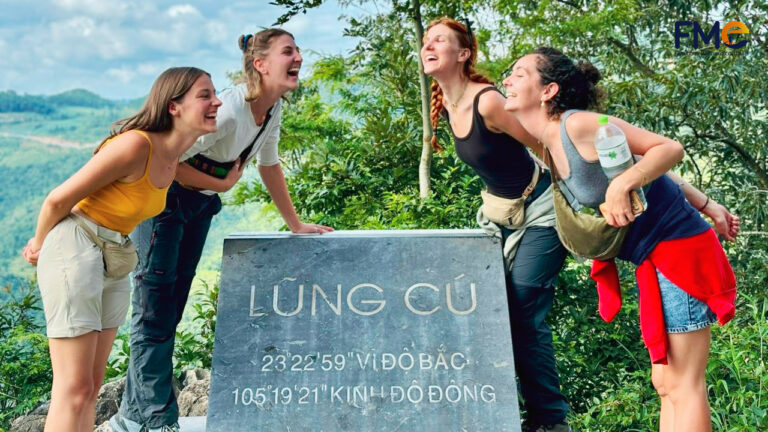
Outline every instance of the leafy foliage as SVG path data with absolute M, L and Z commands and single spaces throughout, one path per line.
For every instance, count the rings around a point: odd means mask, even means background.
M 740 284 L 737 319 L 723 328 L 715 326 L 707 378 L 715 430 L 764 430 L 768 405 L 765 398 L 766 288 L 768 284 L 768 242 L 765 231 L 768 157 L 764 143 L 768 130 L 768 88 L 757 79 L 768 66 L 764 27 L 766 6 L 760 2 L 650 1 L 533 0 L 444 2 L 439 0 L 407 1 L 390 0 L 385 12 L 349 19 L 345 33 L 361 40 L 351 55 L 322 58 L 285 114 L 282 148 L 291 171 L 289 187 L 302 217 L 346 229 L 390 229 L 472 227 L 481 182 L 456 158 L 450 145 L 433 159 L 433 196 L 418 200 L 417 173 L 421 134 L 417 72 L 409 8 L 420 4 L 425 21 L 443 15 L 474 17 L 480 48 L 480 67 L 496 82 L 508 64 L 542 44 L 558 47 L 575 59 L 590 59 L 602 70 L 607 97 L 602 110 L 684 143 L 688 154 L 678 169 L 686 178 L 716 200 L 742 216 L 742 237 L 726 247 Z M 622 266 L 622 280 L 628 296 L 624 311 L 609 325 L 597 317 L 596 295 L 586 265 L 570 260 L 560 275 L 560 286 L 550 319 L 555 333 L 555 348 L 564 390 L 573 408 L 569 419 L 576 431 L 642 431 L 656 429 L 659 403 L 650 381 L 649 360 L 639 334 L 633 271 Z M 678 20 L 697 20 L 709 27 L 717 18 L 723 23 L 735 18 L 750 25 L 749 45 L 740 51 L 714 47 L 674 49 L 674 23 Z M 238 201 L 267 200 L 269 196 L 254 182 L 238 189 Z M 320 2 L 280 0 L 292 15 Z M 443 144 L 451 142 L 442 125 L 437 135 Z
M 203 281 L 204 290 L 195 299 L 191 299 L 194 309 L 193 324 L 183 329 L 178 329 L 176 335 L 176 343 L 174 349 L 174 370 L 180 374 L 182 370 L 194 368 L 205 368 L 210 369 L 214 344 L 214 336 L 216 324 L 217 308 L 219 289 L 218 282 L 212 286 Z
M 768 5 L 755 1 L 714 2 L 703 0 L 664 1 L 522 0 L 424 1 L 388 0 L 377 14 L 347 19 L 346 33 L 361 41 L 351 54 L 321 58 L 285 109 L 280 147 L 292 197 L 302 218 L 344 229 L 397 229 L 473 227 L 481 181 L 456 157 L 444 124 L 436 133 L 447 149 L 433 158 L 431 198 L 418 199 L 418 165 L 422 138 L 416 54 L 410 20 L 413 6 L 420 4 L 425 21 L 443 14 L 472 17 L 480 46 L 480 67 L 496 82 L 510 62 L 540 45 L 556 46 L 574 58 L 592 60 L 604 73 L 605 111 L 684 143 L 688 153 L 679 170 L 700 189 L 741 216 L 743 233 L 737 242 L 725 246 L 739 281 L 738 316 L 725 327 L 715 326 L 707 377 L 714 429 L 728 431 L 755 431 L 768 429 L 768 412 L 765 352 L 768 339 L 768 239 L 767 235 L 768 155 L 764 144 L 768 129 L 768 88 L 760 80 L 768 66 L 765 21 Z M 658 398 L 650 383 L 648 356 L 640 340 L 632 270 L 621 266 L 627 300 L 624 309 L 610 325 L 598 319 L 594 286 L 588 276 L 587 265 L 569 259 L 561 277 L 550 319 L 563 388 L 572 408 L 569 420 L 576 431 L 645 431 L 657 428 Z M 695 19 L 708 26 L 715 20 L 737 19 L 750 25 L 749 45 L 740 50 L 713 47 L 674 49 L 674 21 Z M 210 365 L 218 286 L 207 289 L 194 314 L 194 326 L 177 334 L 176 369 Z M 266 202 L 269 196 L 257 180 L 241 181 L 231 198 L 233 203 Z M 112 377 L 124 373 L 128 356 L 127 336 L 119 336 L 107 373 Z M 322 0 L 274 0 L 291 15 L 321 4 Z M 39 129 L 65 136 L 76 133 L 64 127 L 71 110 L 53 113 L 56 131 L 42 121 Z M 29 394 L 46 393 L 51 378 L 41 374 Z M 44 350 L 21 331 L 11 339 Z M 359 4 L 363 1 L 341 0 L 341 4 Z
M 426 200 L 418 200 L 418 163 L 421 150 L 421 126 L 418 88 L 412 83 L 417 71 L 416 61 L 409 42 L 409 31 L 400 24 L 397 14 L 353 21 L 347 33 L 364 39 L 349 58 L 329 57 L 317 62 L 311 77 L 294 96 L 284 115 L 281 149 L 291 174 L 289 185 L 292 197 L 304 215 L 319 222 L 343 229 L 472 227 L 481 183 L 467 166 L 459 161 L 450 150 L 437 155 L 433 179 L 433 196 Z M 268 193 L 258 182 L 240 182 L 234 196 L 236 203 L 251 199 L 268 200 Z M 440 130 L 443 142 L 447 142 L 445 131 Z
M 33 283 L 28 282 L 14 293 L 6 302 L 0 302 L 0 430 L 9 426 L 11 420 L 36 407 L 49 393 L 52 380 L 52 373 L 48 356 L 48 341 L 44 334 L 44 325 L 39 318 L 41 309 L 40 300 Z

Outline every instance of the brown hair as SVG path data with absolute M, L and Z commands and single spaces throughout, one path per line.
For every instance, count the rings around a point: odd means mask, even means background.
M 113 123 L 109 137 L 104 140 L 93 153 L 97 153 L 106 140 L 120 134 L 132 130 L 140 130 L 148 132 L 161 132 L 171 130 L 173 126 L 173 119 L 168 109 L 170 102 L 179 102 L 202 75 L 210 75 L 204 70 L 193 67 L 174 67 L 166 70 L 157 77 L 143 105 L 137 113 Z
M 441 24 L 450 28 L 456 34 L 460 48 L 466 48 L 470 50 L 470 57 L 464 62 L 463 74 L 468 77 L 470 81 L 482 83 L 494 84 L 487 77 L 479 73 L 474 69 L 477 61 L 477 42 L 474 37 L 470 38 L 467 26 L 449 17 L 441 17 L 430 22 L 425 31 L 425 35 L 433 27 Z M 443 103 L 443 92 L 437 82 L 433 78 L 431 86 L 431 98 L 430 115 L 433 131 L 433 136 L 431 142 L 432 148 L 440 152 L 443 148 L 437 141 L 437 136 L 435 132 L 438 126 L 441 112 L 444 108 Z
M 247 84 L 248 91 L 245 100 L 251 102 L 257 99 L 261 92 L 261 74 L 254 67 L 253 63 L 256 58 L 264 59 L 271 46 L 272 39 L 285 35 L 295 39 L 291 33 L 282 29 L 276 28 L 270 28 L 261 31 L 253 35 L 241 35 L 238 39 L 238 46 L 243 53 L 243 69 L 244 75 L 241 81 Z
M 548 116 L 555 119 L 562 113 L 570 109 L 579 109 L 583 110 L 598 108 L 601 100 L 604 96 L 604 91 L 596 85 L 601 79 L 601 75 L 598 69 L 588 61 L 580 61 L 576 63 L 560 51 L 550 47 L 540 47 L 531 53 L 537 56 L 536 68 L 541 78 L 542 86 L 553 82 L 558 84 L 560 89 L 556 95 L 546 103 Z

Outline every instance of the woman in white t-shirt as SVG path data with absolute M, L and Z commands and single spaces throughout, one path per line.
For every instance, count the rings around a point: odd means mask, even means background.
M 109 421 L 116 432 L 138 430 L 143 426 L 150 430 L 178 431 L 178 408 L 172 388 L 172 359 L 175 331 L 182 314 L 213 216 L 221 210 L 221 202 L 217 193 L 229 190 L 241 177 L 244 167 L 255 155 L 263 182 L 286 223 L 293 233 L 322 233 L 333 231 L 331 227 L 300 222 L 290 198 L 278 157 L 278 150 L 281 116 L 281 96 L 298 87 L 298 73 L 303 60 L 292 34 L 280 29 L 267 29 L 253 35 L 240 36 L 238 44 L 243 53 L 244 83 L 223 91 L 218 97 L 223 101 L 217 117 L 217 132 L 202 136 L 183 157 L 175 181 L 169 190 L 166 209 L 159 216 L 139 226 L 133 235 L 138 241 L 140 264 L 134 276 L 130 363 L 120 412 Z

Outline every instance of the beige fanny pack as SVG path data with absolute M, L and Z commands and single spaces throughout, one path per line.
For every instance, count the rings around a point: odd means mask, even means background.
M 96 245 L 101 249 L 103 258 L 105 276 L 118 279 L 128 275 L 132 271 L 133 271 L 138 263 L 138 257 L 136 247 L 131 240 L 127 238 L 121 239 L 122 236 L 113 231 L 109 231 L 114 239 L 104 239 L 93 230 L 90 223 L 80 216 L 76 214 L 70 214 L 69 216 L 74 222 L 78 224 Z M 99 231 L 98 226 L 94 224 L 96 231 Z M 121 242 L 113 241 L 120 240 Z
M 525 202 L 534 190 L 538 181 L 541 169 L 537 164 L 533 173 L 532 179 L 530 183 L 519 198 L 512 199 L 496 196 L 484 189 L 481 193 L 483 203 L 482 208 L 483 214 L 491 221 L 497 224 L 514 227 L 520 227 L 524 223 L 525 217 Z

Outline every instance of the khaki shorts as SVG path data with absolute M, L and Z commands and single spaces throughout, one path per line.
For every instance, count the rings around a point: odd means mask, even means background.
M 37 266 L 38 281 L 45 313 L 48 338 L 76 337 L 92 331 L 119 327 L 125 320 L 130 300 L 130 282 L 128 276 L 117 279 L 105 277 L 101 250 L 71 218 L 65 218 L 50 231 L 43 242 Z

